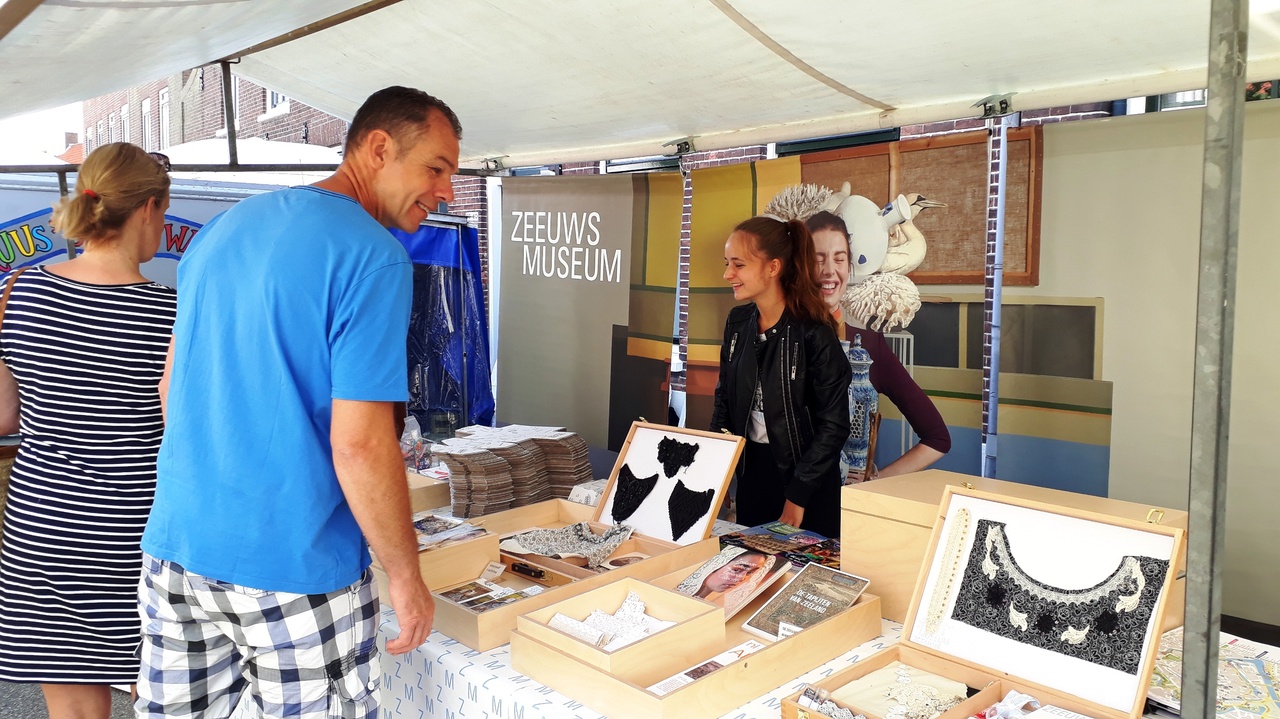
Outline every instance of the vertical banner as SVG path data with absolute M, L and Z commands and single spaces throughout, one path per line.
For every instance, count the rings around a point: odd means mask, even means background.
M 709 427 L 719 368 L 719 352 L 728 311 L 737 304 L 728 285 L 724 280 L 724 245 L 733 228 L 740 222 L 760 213 L 776 193 L 784 187 L 800 182 L 801 172 L 799 157 L 778 159 L 701 169 L 692 172 L 693 199 L 691 208 L 688 331 L 687 428 L 705 429 Z
M 598 447 L 610 446 L 611 426 L 635 419 L 637 400 L 661 392 L 661 415 L 650 420 L 665 420 L 665 361 L 654 358 L 653 342 L 666 338 L 668 358 L 671 327 L 674 317 L 674 289 L 664 294 L 664 285 L 674 286 L 678 257 L 679 217 L 674 221 L 674 255 L 660 243 L 653 243 L 656 257 L 670 256 L 669 278 L 645 291 L 651 263 L 646 250 L 650 223 L 651 184 L 661 189 L 661 204 L 671 205 L 667 182 L 643 176 L 505 178 L 503 185 L 503 241 L 499 298 L 498 421 L 565 426 Z M 644 328 L 634 340 L 647 357 L 630 356 L 633 287 L 640 287 L 637 319 Z M 657 362 L 660 369 L 634 376 L 632 362 Z

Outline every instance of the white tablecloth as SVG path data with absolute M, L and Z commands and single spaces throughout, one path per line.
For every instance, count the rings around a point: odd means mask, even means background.
M 605 719 L 601 714 L 518 673 L 510 665 L 509 644 L 485 652 L 476 652 L 438 632 L 433 632 L 426 643 L 413 652 L 398 656 L 382 653 L 382 704 L 380 719 L 425 719 L 437 717 L 452 719 Z M 882 620 L 882 636 L 856 647 L 832 661 L 802 675 L 724 715 L 724 719 L 778 719 L 783 698 L 798 691 L 803 684 L 816 681 L 877 651 L 898 641 L 902 627 L 898 623 Z M 383 607 L 380 645 L 399 632 L 395 617 L 389 607 Z M 780 667 L 778 677 L 785 676 L 787 667 Z

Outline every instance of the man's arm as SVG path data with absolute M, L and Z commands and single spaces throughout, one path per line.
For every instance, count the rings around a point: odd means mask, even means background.
M 332 405 L 331 443 L 335 468 L 340 485 L 356 520 L 389 577 L 389 599 L 400 623 L 400 635 L 386 645 L 391 654 L 404 654 L 421 645 L 430 633 L 434 612 L 434 599 L 421 577 L 416 536 L 412 526 L 409 496 L 402 455 L 394 432 L 395 422 L 393 403 L 333 399 Z

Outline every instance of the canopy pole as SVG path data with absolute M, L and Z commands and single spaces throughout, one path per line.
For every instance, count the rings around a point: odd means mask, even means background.
M 1183 719 L 1210 719 L 1216 716 L 1223 549 L 1225 538 L 1227 473 L 1239 211 L 1243 147 L 1244 91 L 1248 30 L 1248 0 L 1212 0 L 1211 8 L 1202 195 L 1202 203 L 1190 469 L 1188 549 L 1181 713 Z
M 1007 180 L 1007 128 L 1016 122 L 1016 114 L 1003 114 L 988 119 L 988 172 L 989 182 L 988 193 L 984 307 L 984 333 L 982 411 L 982 457 L 981 476 L 994 479 L 996 472 L 998 425 L 999 368 L 1000 361 L 1003 258 Z
M 237 138 L 236 124 L 237 120 L 235 106 L 233 100 L 233 84 L 235 80 L 231 72 L 230 63 L 223 59 L 220 63 L 222 74 L 222 84 L 224 107 L 224 114 L 229 155 L 229 165 L 233 167 L 238 165 Z

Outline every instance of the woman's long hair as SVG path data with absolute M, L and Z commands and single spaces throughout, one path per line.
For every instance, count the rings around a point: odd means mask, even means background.
M 823 299 L 816 274 L 817 258 L 812 237 L 804 222 L 797 220 L 783 221 L 771 217 L 757 216 L 744 221 L 735 227 L 735 231 L 743 232 L 755 238 L 755 250 L 770 260 L 779 259 L 781 264 L 779 279 L 787 310 L 796 318 L 820 324 L 826 324 L 839 334 L 838 323 Z

